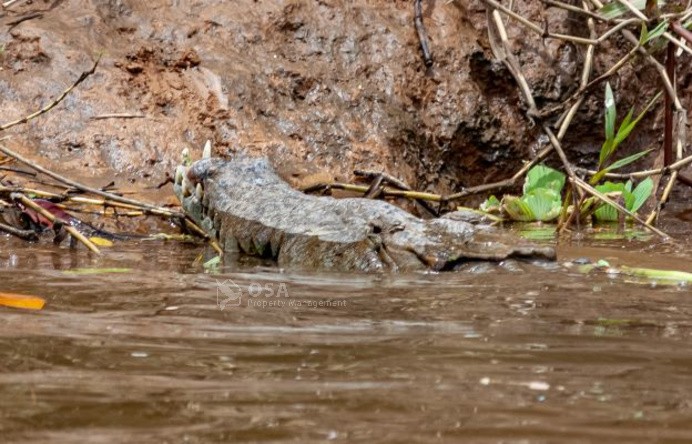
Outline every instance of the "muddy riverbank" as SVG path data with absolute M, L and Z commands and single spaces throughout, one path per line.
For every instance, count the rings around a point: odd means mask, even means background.
M 98 71 L 53 112 L 12 131 L 9 146 L 64 171 L 78 171 L 96 178 L 116 176 L 120 185 L 133 181 L 138 188 L 160 182 L 178 159 L 182 146 L 200 148 L 205 139 L 212 139 L 219 155 L 229 155 L 238 151 L 267 155 L 300 182 L 334 178 L 349 179 L 354 168 L 385 170 L 419 189 L 444 193 L 509 175 L 546 142 L 528 120 L 513 78 L 502 64 L 494 60 L 486 32 L 486 14 L 482 2 L 425 2 L 423 14 L 429 35 L 434 64 L 426 70 L 413 24 L 413 7 L 410 1 L 261 1 L 119 1 L 72 0 L 20 2 L 0 16 L 0 98 L 4 119 L 18 118 L 46 104 L 87 68 L 98 52 L 104 55 Z M 542 42 L 527 35 L 515 48 L 540 106 L 559 103 L 576 89 L 583 48 L 555 40 Z M 577 164 L 592 160 L 602 141 L 601 93 L 589 97 L 564 143 Z M 621 109 L 645 103 L 646 93 L 658 85 L 654 70 L 638 65 L 622 69 L 615 84 Z M 584 18 L 558 10 L 540 11 L 535 3 L 519 1 L 516 6 L 523 14 L 555 27 L 556 32 L 583 34 Z M 632 140 L 630 151 L 641 149 L 661 139 L 661 108 Z M 617 39 L 596 56 L 596 73 L 608 67 L 618 54 Z M 680 74 L 681 96 L 689 108 L 691 70 L 683 64 Z M 125 113 L 136 118 L 107 117 Z

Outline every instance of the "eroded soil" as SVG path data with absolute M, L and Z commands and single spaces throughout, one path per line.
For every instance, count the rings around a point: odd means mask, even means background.
M 432 68 L 425 68 L 413 23 L 413 2 L 382 0 L 326 1 L 274 0 L 258 1 L 110 0 L 33 1 L 17 3 L 0 16 L 0 102 L 4 121 L 18 118 L 48 103 L 89 67 L 97 53 L 104 53 L 98 71 L 52 112 L 12 131 L 8 145 L 57 168 L 97 178 L 117 174 L 119 185 L 133 181 L 136 187 L 160 183 L 186 145 L 198 152 L 206 139 L 214 140 L 216 154 L 227 155 L 240 151 L 266 155 L 299 181 L 349 179 L 354 167 L 384 170 L 403 179 L 416 189 L 446 192 L 507 176 L 546 142 L 528 119 L 513 79 L 502 63 L 494 61 L 486 31 L 486 12 L 480 1 L 424 1 L 424 16 L 434 60 Z M 576 89 L 584 48 L 554 40 L 539 41 L 515 26 L 509 28 L 520 60 L 540 106 L 559 103 Z M 564 144 L 578 164 L 591 160 L 601 144 L 600 89 L 585 104 Z M 643 104 L 657 83 L 655 73 L 641 64 L 624 68 L 614 82 L 621 108 Z M 537 2 L 518 1 L 517 9 L 537 22 L 548 22 L 556 32 L 583 34 L 586 30 L 582 17 L 557 10 L 541 10 Z M 630 151 L 659 142 L 661 107 L 631 142 Z M 605 71 L 625 45 L 616 39 L 597 54 L 595 74 Z M 680 85 L 688 108 L 690 99 L 690 69 L 681 61 Z M 111 113 L 128 113 L 144 117 L 98 119 Z

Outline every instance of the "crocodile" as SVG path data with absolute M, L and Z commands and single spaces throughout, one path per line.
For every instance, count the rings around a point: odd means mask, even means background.
M 283 268 L 346 272 L 429 271 L 453 270 L 470 261 L 488 261 L 499 262 L 509 258 L 522 258 L 531 260 L 554 261 L 557 256 L 553 247 L 535 244 L 488 226 L 473 225 L 463 220 L 454 211 L 436 219 L 421 219 L 395 205 L 382 200 L 309 195 L 293 188 L 279 176 L 266 158 L 238 155 L 229 160 L 210 156 L 209 144 L 201 160 L 178 166 L 173 187 L 185 213 L 191 218 L 230 255 L 249 255 L 273 260 Z

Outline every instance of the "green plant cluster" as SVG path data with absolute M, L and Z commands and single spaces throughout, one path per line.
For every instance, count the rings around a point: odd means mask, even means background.
M 605 140 L 601 148 L 596 172 L 589 181 L 598 191 L 616 201 L 633 213 L 639 210 L 652 194 L 654 185 L 651 178 L 646 178 L 635 186 L 632 181 L 622 182 L 602 182 L 606 174 L 630 164 L 649 154 L 651 150 L 642 151 L 613 162 L 612 160 L 617 150 L 661 95 L 657 94 L 634 119 L 634 109 L 630 110 L 616 129 L 617 110 L 611 86 L 607 82 L 605 90 Z M 500 213 L 512 221 L 532 222 L 536 221 L 549 222 L 557 219 L 565 206 L 562 195 L 566 179 L 565 174 L 547 166 L 540 164 L 530 169 L 526 175 L 522 196 L 505 195 L 501 200 L 492 195 L 481 206 L 481 210 L 493 213 Z M 578 207 L 570 210 L 578 211 L 582 219 L 592 215 L 597 222 L 609 222 L 618 221 L 618 212 L 612 205 L 602 202 L 596 196 L 580 200 Z

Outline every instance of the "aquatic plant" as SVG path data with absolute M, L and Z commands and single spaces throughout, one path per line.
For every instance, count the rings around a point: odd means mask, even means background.
M 572 195 L 568 192 L 564 201 L 561 194 L 566 180 L 566 175 L 555 169 L 540 164 L 533 167 L 526 173 L 522 196 L 505 195 L 500 201 L 493 195 L 480 206 L 483 211 L 499 211 L 513 221 L 532 222 L 536 221 L 547 222 L 557 219 L 562 213 L 578 212 L 579 217 L 583 219 L 592 215 L 598 221 L 618 221 L 618 209 L 595 196 L 580 199 L 576 209 L 570 205 Z M 653 150 L 649 149 L 631 155 L 613 162 L 616 152 L 661 95 L 659 92 L 634 119 L 634 108 L 630 109 L 616 130 L 617 109 L 613 92 L 610 83 L 605 83 L 604 118 L 605 139 L 601 147 L 596 171 L 589 180 L 590 185 L 594 186 L 597 191 L 618 202 L 629 211 L 634 213 L 641 208 L 652 193 L 654 185 L 651 178 L 646 178 L 635 187 L 631 180 L 627 182 L 611 182 L 599 183 L 605 178 L 607 173 L 617 170 L 642 158 Z
M 527 173 L 523 189 L 523 195 L 519 197 L 505 194 L 501 202 L 501 210 L 511 219 L 517 221 L 552 221 L 559 216 L 562 203 L 561 192 L 565 183 L 565 174 L 544 165 L 536 165 Z

